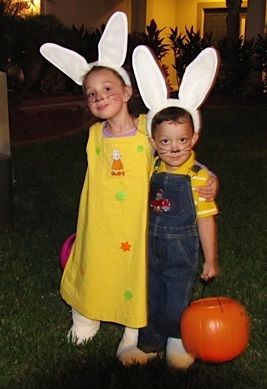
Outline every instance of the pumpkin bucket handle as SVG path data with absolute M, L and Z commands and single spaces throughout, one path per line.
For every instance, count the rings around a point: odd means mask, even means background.
M 214 280 L 211 280 L 207 281 L 201 280 L 202 286 L 201 298 L 203 298 L 207 297 L 206 294 L 207 290 L 209 289 L 210 293 L 211 291 L 213 295 L 217 295 L 216 294 L 214 290 L 213 284 Z M 216 297 L 214 296 L 217 300 L 219 307 L 220 305 L 221 312 L 223 312 L 223 306 L 221 302 L 219 297 Z M 220 293 L 219 294 L 220 296 Z

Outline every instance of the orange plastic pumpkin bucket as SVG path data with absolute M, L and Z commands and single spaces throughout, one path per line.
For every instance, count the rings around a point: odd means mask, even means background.
M 245 309 L 240 303 L 230 298 L 224 297 L 211 297 L 197 300 L 191 303 L 184 312 L 181 319 L 181 335 L 183 343 L 188 352 L 192 354 L 198 359 L 203 361 L 216 363 L 229 361 L 238 356 L 244 351 L 248 344 L 250 331 L 250 321 Z

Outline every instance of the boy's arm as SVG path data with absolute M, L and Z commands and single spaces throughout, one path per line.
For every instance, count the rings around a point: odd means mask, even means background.
M 214 216 L 207 217 L 199 218 L 198 217 L 197 222 L 200 240 L 203 252 L 204 257 L 203 270 L 200 277 L 207 281 L 219 274 L 219 269 L 217 259 L 217 228 Z

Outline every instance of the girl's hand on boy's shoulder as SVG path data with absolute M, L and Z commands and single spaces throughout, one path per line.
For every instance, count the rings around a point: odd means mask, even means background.
M 217 176 L 210 172 L 205 186 L 201 186 L 196 188 L 196 190 L 199 194 L 202 197 L 207 201 L 212 201 L 217 197 L 219 190 L 219 181 Z

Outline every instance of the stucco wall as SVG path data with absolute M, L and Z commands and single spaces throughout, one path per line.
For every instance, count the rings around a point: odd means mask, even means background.
M 128 13 L 131 7 L 131 0 L 107 0 L 103 1 L 97 0 L 49 0 L 42 0 L 42 14 L 53 14 L 62 22 L 69 27 L 73 24 L 77 27 L 83 25 L 86 27 L 98 28 L 101 24 L 106 23 L 109 18 L 114 12 L 118 10 Z

